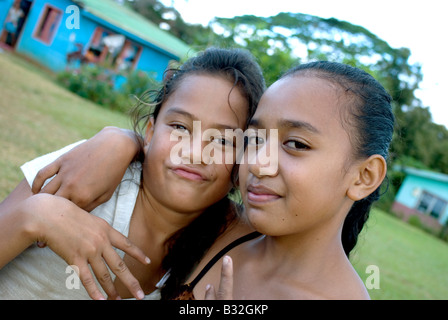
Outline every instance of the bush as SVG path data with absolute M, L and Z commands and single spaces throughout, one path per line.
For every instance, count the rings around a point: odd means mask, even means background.
M 106 68 L 95 65 L 85 65 L 77 70 L 70 70 L 62 72 L 58 75 L 58 82 L 69 90 L 93 102 L 105 107 L 123 112 L 127 112 L 135 102 L 133 97 L 140 97 L 146 90 L 158 87 L 158 82 L 143 71 L 136 71 L 118 74 Z
M 439 237 L 441 239 L 444 241 L 448 242 L 448 220 L 442 228 L 440 232 Z
M 424 229 L 424 225 L 422 223 L 420 219 L 417 215 L 413 215 L 409 217 L 408 222 L 411 225 L 421 229 Z

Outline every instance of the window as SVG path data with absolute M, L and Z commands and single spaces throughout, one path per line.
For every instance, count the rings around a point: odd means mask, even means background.
M 141 54 L 142 48 L 139 46 L 134 44 L 127 40 L 126 41 L 116 61 L 116 64 L 119 71 L 128 70 L 133 70 L 139 59 Z
M 124 35 L 113 33 L 100 27 L 97 27 L 92 37 L 90 45 L 87 50 L 86 55 L 87 60 L 94 63 L 100 63 L 107 67 L 120 71 L 133 70 L 141 55 L 142 48 L 139 46 L 126 39 Z
M 443 200 L 434 195 L 431 194 L 425 191 L 424 190 L 417 204 L 417 210 L 423 213 L 428 214 L 433 217 L 437 219 L 440 218 L 440 217 L 448 203 L 448 201 Z
M 440 199 L 436 199 L 436 200 L 430 212 L 430 215 L 436 218 L 439 218 L 445 207 L 447 203 L 444 201 Z
M 96 63 L 100 63 L 104 61 L 108 53 L 107 47 L 105 45 L 103 39 L 108 37 L 111 33 L 101 28 L 97 27 L 94 33 L 89 47 L 86 53 L 86 58 L 91 62 Z
M 35 33 L 35 37 L 39 39 L 48 44 L 50 44 L 53 39 L 58 27 L 61 20 L 62 15 L 62 11 L 53 7 L 47 5 L 43 10 L 43 14 L 42 14 L 40 22 L 37 26 Z

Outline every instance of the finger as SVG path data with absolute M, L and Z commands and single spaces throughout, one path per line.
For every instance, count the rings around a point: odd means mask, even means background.
M 212 285 L 208 284 L 206 287 L 205 298 L 205 300 L 217 300 L 214 287 Z
M 121 250 L 143 264 L 146 265 L 150 263 L 150 259 L 146 255 L 140 248 L 135 245 L 126 237 L 115 229 L 111 229 L 110 234 L 110 239 L 112 246 Z
M 232 260 L 230 256 L 225 256 L 223 259 L 222 269 L 221 274 L 221 278 L 219 288 L 217 294 L 217 298 L 220 300 L 229 300 L 233 299 L 233 265 Z
M 32 185 L 32 192 L 35 194 L 39 192 L 47 179 L 50 178 L 59 172 L 60 168 L 60 163 L 58 159 L 41 169 L 36 175 Z
M 62 182 L 58 175 L 57 175 L 48 183 L 39 191 L 37 192 L 51 194 L 61 196 L 58 192 L 59 191 L 61 186 L 61 182 Z
M 107 295 L 109 299 L 116 300 L 120 298 L 114 285 L 112 278 L 108 269 L 104 262 L 102 258 L 96 258 L 89 261 L 92 269 L 99 283 Z
M 78 264 L 79 273 L 79 277 L 82 283 L 90 297 L 95 300 L 105 300 L 104 296 L 99 289 L 89 268 L 86 264 Z
M 121 281 L 128 289 L 131 294 L 137 299 L 143 299 L 145 295 L 138 281 L 132 274 L 124 262 L 112 247 L 103 253 L 103 257 L 107 264 L 111 270 Z

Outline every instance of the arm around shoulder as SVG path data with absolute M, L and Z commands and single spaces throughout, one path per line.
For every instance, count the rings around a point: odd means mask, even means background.
M 70 200 L 85 210 L 90 211 L 99 205 L 109 200 L 121 180 L 129 165 L 140 151 L 140 144 L 139 139 L 132 131 L 113 127 L 105 127 L 96 135 L 63 155 L 39 171 L 33 183 L 32 188 L 33 193 L 43 192 L 57 195 Z M 44 182 L 55 174 L 57 175 L 43 188 Z

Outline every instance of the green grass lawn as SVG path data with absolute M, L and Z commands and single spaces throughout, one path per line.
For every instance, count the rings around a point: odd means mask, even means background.
M 0 199 L 2 200 L 17 184 L 23 178 L 19 166 L 28 160 L 32 159 L 39 155 L 53 151 L 73 142 L 92 136 L 106 126 L 111 125 L 123 127 L 130 127 L 129 118 L 121 113 L 108 110 L 91 103 L 56 85 L 48 74 L 22 59 L 3 52 L 0 56 L 0 173 Z
M 366 268 L 369 264 L 378 266 L 380 273 L 380 289 L 369 290 L 372 299 L 448 299 L 448 277 L 446 273 L 448 269 L 448 244 L 431 235 L 379 210 L 374 210 L 365 229 L 360 236 L 358 244 L 353 253 L 351 260 L 362 279 L 366 279 L 370 274 L 366 274 Z
M 1 53 L 0 61 L 0 201 L 24 178 L 18 166 L 37 156 L 60 148 L 68 144 L 91 136 L 107 125 L 130 127 L 127 116 L 100 107 L 80 98 L 56 85 L 48 74 L 28 62 L 6 53 Z M 357 271 L 364 280 L 370 275 L 366 273 L 366 266 L 376 265 L 380 273 L 380 288 L 369 290 L 372 299 L 448 299 L 448 244 L 441 241 L 379 210 L 375 210 L 362 234 L 351 259 Z

